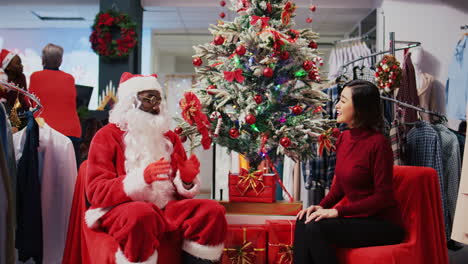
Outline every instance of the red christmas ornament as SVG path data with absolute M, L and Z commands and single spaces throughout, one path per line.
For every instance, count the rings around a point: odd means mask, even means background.
M 183 129 L 180 127 L 176 127 L 174 130 L 175 133 L 179 135 L 183 132 Z
M 302 113 L 303 109 L 301 106 L 297 105 L 292 108 L 292 112 L 296 115 L 298 115 Z
M 309 79 L 313 80 L 317 79 L 316 78 L 317 73 L 314 71 L 310 71 L 308 75 Z
M 268 67 L 266 67 L 263 71 L 263 76 L 268 77 L 266 78 L 270 78 L 272 77 L 274 72 L 272 71 L 274 70 Z
M 291 141 L 290 138 L 286 137 L 282 137 L 280 140 L 280 144 L 285 148 L 287 148 L 291 145 Z
M 271 13 L 272 11 L 272 7 L 270 3 L 267 3 L 267 13 Z
M 221 18 L 225 18 L 225 16 L 226 16 L 224 12 L 220 12 L 222 13 L 219 13 L 219 17 Z
M 313 63 L 310 61 L 304 61 L 303 64 L 303 69 L 307 71 L 311 70 L 313 66 Z
M 208 91 L 212 89 L 217 89 L 217 86 L 215 85 L 210 85 L 207 87 L 208 93 L 208 94 L 212 95 L 216 94 L 215 93 Z
M 195 67 L 198 67 L 202 65 L 203 63 L 202 59 L 198 57 L 197 57 L 195 58 L 194 58 L 192 62 Z
M 220 6 L 224 7 L 226 4 L 226 2 L 224 1 L 220 1 Z
M 311 5 L 309 9 L 313 12 L 315 12 L 317 7 L 315 5 Z
M 233 129 L 230 129 L 229 134 L 231 138 L 235 139 L 239 137 L 240 135 L 239 131 L 235 128 L 231 128 Z
M 224 43 L 225 39 L 221 36 L 219 36 L 219 35 L 215 37 L 214 42 L 215 45 L 222 45 Z
M 235 51 L 237 55 L 242 56 L 246 53 L 246 49 L 245 46 L 241 45 L 237 47 Z
M 183 143 L 187 141 L 187 136 L 184 136 L 180 137 L 181 142 Z
M 254 100 L 257 104 L 261 104 L 263 100 L 262 96 L 259 94 L 258 94 L 254 96 Z
M 253 114 L 249 114 L 245 117 L 245 121 L 250 125 L 254 124 L 256 122 L 256 118 Z
M 309 48 L 313 49 L 317 49 L 318 47 L 317 43 L 315 41 L 311 41 L 309 44 Z
M 282 60 L 286 60 L 288 59 L 290 55 L 288 51 L 284 51 L 280 53 L 280 59 Z
M 308 23 L 312 23 L 313 19 L 309 17 L 306 19 L 307 24 Z

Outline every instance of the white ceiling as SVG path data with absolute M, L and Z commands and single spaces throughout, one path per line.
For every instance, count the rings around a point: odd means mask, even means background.
M 206 42 L 209 24 L 216 23 L 219 18 L 218 14 L 224 11 L 227 15 L 225 20 L 230 21 L 236 16 L 226 8 L 221 8 L 218 0 L 140 0 L 144 9 L 143 26 L 152 29 L 155 34 L 160 36 L 164 35 L 167 40 L 160 43 L 161 48 L 166 47 L 173 50 L 178 46 L 183 49 L 191 49 L 191 45 Z M 0 0 L 0 28 L 86 28 L 92 25 L 95 15 L 99 10 L 99 0 Z M 368 14 L 376 5 L 377 0 L 296 0 L 297 8 L 295 20 L 298 28 L 310 27 L 321 34 L 322 38 L 332 40 L 340 38 L 346 33 L 350 32 L 357 22 Z M 41 21 L 33 12 L 49 16 L 59 16 L 84 17 L 83 21 Z M 308 8 L 312 3 L 319 7 L 313 14 Z M 313 18 L 314 22 L 310 24 L 305 22 L 307 17 Z

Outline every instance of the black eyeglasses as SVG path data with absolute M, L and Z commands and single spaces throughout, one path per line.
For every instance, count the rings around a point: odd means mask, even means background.
M 153 96 L 149 97 L 141 97 L 141 100 L 143 100 L 153 105 L 156 105 L 161 103 L 162 99 L 161 97 Z

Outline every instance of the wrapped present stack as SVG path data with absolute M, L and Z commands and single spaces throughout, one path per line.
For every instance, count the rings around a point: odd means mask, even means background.
M 294 232 L 295 222 L 292 220 L 268 220 L 263 224 L 256 225 L 248 224 L 237 224 L 229 225 L 226 243 L 222 259 L 223 264 L 293 264 L 293 252 Z

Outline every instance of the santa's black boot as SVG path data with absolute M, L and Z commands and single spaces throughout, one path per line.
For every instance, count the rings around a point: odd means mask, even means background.
M 212 264 L 219 263 L 219 261 L 212 261 L 204 259 L 201 259 L 190 254 L 184 251 L 183 252 L 183 257 L 182 255 L 183 260 L 183 264 Z

